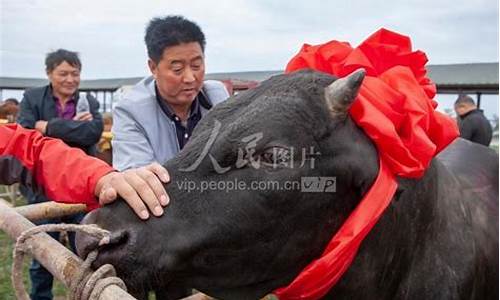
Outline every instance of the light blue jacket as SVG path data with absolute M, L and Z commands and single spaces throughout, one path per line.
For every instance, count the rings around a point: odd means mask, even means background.
M 145 78 L 135 85 L 115 107 L 113 113 L 113 126 L 112 130 L 113 136 L 112 144 L 113 154 L 113 167 L 120 171 L 132 168 L 144 166 L 153 162 L 164 163 L 175 156 L 180 150 L 177 138 L 175 125 L 173 121 L 167 117 L 158 104 L 156 98 L 154 78 L 150 77 Z M 201 91 L 214 106 L 230 96 L 221 81 L 206 80 Z M 208 111 L 200 105 L 202 116 Z

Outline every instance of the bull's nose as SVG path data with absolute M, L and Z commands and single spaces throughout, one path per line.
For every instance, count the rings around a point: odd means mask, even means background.
M 80 257 L 85 258 L 87 254 L 98 246 L 98 241 L 96 242 L 97 238 L 91 236 L 82 232 L 76 232 L 75 241 L 77 253 Z M 89 212 L 80 223 L 86 225 L 95 223 L 95 212 Z
M 98 248 L 107 248 L 114 247 L 120 244 L 127 243 L 128 235 L 125 231 L 121 230 L 119 231 L 111 231 L 110 236 L 109 243 L 105 245 L 99 245 L 101 238 L 99 237 L 93 236 L 83 232 L 77 232 L 75 238 L 77 254 L 81 257 L 84 258 L 92 251 Z M 87 225 L 91 224 L 95 224 L 96 215 L 92 212 L 85 216 L 81 223 Z

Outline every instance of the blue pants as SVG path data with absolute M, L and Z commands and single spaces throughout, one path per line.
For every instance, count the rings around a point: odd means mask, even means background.
M 33 300 L 52 300 L 53 296 L 52 291 L 53 279 L 53 275 L 48 271 L 36 260 L 33 260 L 29 270 L 31 285 L 30 298 Z M 78 224 L 82 220 L 85 215 L 84 213 L 80 213 L 74 215 L 56 219 L 46 220 L 36 222 L 37 225 L 46 224 L 53 224 L 62 223 L 71 224 L 69 223 Z M 74 252 L 76 251 L 75 242 L 75 232 L 69 232 L 68 236 L 71 248 Z M 58 241 L 60 233 L 56 232 L 50 232 L 49 235 Z
M 29 270 L 31 285 L 30 298 L 33 300 L 52 300 L 53 296 L 52 292 L 53 278 L 52 274 L 43 267 L 37 260 L 33 260 Z M 60 218 L 39 221 L 35 222 L 36 225 L 65 223 L 68 224 L 79 224 L 85 215 L 84 213 L 80 213 Z M 42 195 L 34 194 L 30 189 L 24 189 L 23 191 L 25 196 L 30 204 L 47 201 Z M 75 232 L 69 232 L 68 236 L 71 248 L 75 252 Z M 59 232 L 50 232 L 49 235 L 59 241 Z

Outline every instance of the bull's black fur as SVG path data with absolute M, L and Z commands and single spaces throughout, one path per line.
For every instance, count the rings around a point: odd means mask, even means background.
M 143 290 L 165 288 L 176 291 L 172 286 L 190 286 L 221 299 L 256 299 L 291 281 L 303 267 L 320 254 L 329 240 L 372 184 L 378 172 L 378 155 L 374 145 L 349 117 L 333 117 L 327 110 L 323 91 L 334 79 L 328 75 L 307 71 L 273 77 L 254 89 L 240 94 L 217 106 L 201 121 L 189 143 L 177 157 L 165 164 L 173 179 L 167 189 L 172 200 L 163 217 L 140 221 L 124 202 L 116 202 L 90 214 L 86 220 L 112 231 L 121 242 L 102 249 L 96 264 L 112 263 L 134 293 L 139 294 Z M 345 299 L 498 299 L 498 155 L 490 149 L 459 139 L 432 162 L 431 166 L 421 180 L 400 180 L 398 192 L 385 213 L 363 243 L 353 264 L 326 298 Z M 337 176 L 337 189 L 336 193 L 303 193 L 296 191 L 210 191 L 189 193 L 180 189 L 178 183 L 185 181 L 222 180 L 238 179 L 247 182 L 254 180 L 299 180 L 303 176 Z M 308 164 L 301 168 L 280 167 L 275 169 L 268 166 L 236 168 L 238 148 L 246 147 L 240 139 L 258 132 L 264 133 L 254 152 L 256 157 L 271 147 L 313 148 L 321 153 L 316 159 L 314 169 Z M 209 158 L 205 158 L 195 172 L 180 172 L 199 157 L 217 120 L 223 125 L 209 152 L 222 167 L 231 167 L 230 171 L 221 175 L 216 172 Z M 94 243 L 86 237 L 78 236 L 78 248 L 84 255 Z M 295 153 L 294 160 L 300 163 L 300 153 Z

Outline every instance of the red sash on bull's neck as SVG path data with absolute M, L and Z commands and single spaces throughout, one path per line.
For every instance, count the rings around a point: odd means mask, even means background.
M 436 111 L 437 104 L 433 99 L 436 93 L 436 87 L 426 75 L 425 65 L 428 61 L 424 52 L 412 51 L 410 38 L 385 29 L 380 29 L 355 48 L 344 42 L 335 41 L 313 46 L 304 44 L 301 50 L 287 65 L 286 72 L 307 68 L 328 73 L 342 78 L 360 68 L 366 69 L 366 75 L 357 98 L 352 105 L 349 112 L 352 119 L 360 126 L 376 145 L 379 153 L 380 169 L 377 178 L 370 189 L 328 244 L 321 257 L 311 262 L 288 286 L 277 289 L 273 293 L 280 299 L 318 299 L 325 295 L 338 281 L 351 264 L 362 242 L 381 216 L 391 201 L 397 188 L 396 176 L 412 178 L 421 178 L 433 158 L 459 135 L 458 129 L 454 120 Z

